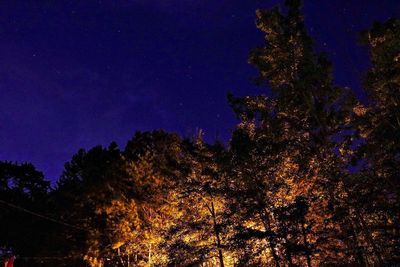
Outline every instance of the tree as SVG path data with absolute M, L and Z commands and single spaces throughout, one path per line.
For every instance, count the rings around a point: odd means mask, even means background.
M 176 135 L 161 131 L 142 133 L 138 132 L 128 143 L 124 151 L 120 151 L 114 143 L 106 149 L 99 146 L 88 151 L 80 150 L 65 166 L 65 170 L 54 193 L 54 197 L 59 205 L 62 217 L 85 228 L 82 234 L 68 233 L 75 245 L 69 248 L 71 254 L 83 258 L 93 266 L 120 264 L 129 260 L 139 266 L 157 266 L 166 261 L 163 249 L 159 246 L 162 240 L 163 232 L 167 230 L 174 214 L 174 206 L 169 203 L 173 201 L 174 194 L 173 187 L 176 181 L 180 157 L 180 138 Z
M 267 84 L 271 90 L 271 97 L 261 96 L 238 98 L 230 97 L 230 103 L 241 121 L 233 135 L 231 142 L 232 160 L 230 177 L 236 205 L 233 211 L 242 213 L 239 237 L 244 236 L 249 240 L 257 240 L 250 251 L 252 259 L 258 257 L 260 262 L 264 260 L 277 266 L 284 264 L 295 265 L 337 264 L 342 256 L 343 247 L 341 237 L 335 233 L 342 231 L 344 224 L 334 220 L 334 215 L 342 208 L 336 203 L 341 203 L 343 194 L 342 187 L 345 171 L 346 160 L 341 159 L 337 152 L 341 147 L 341 139 L 345 140 L 351 127 L 349 123 L 354 116 L 352 109 L 356 101 L 348 89 L 334 86 L 332 81 L 331 66 L 325 55 L 317 55 L 313 50 L 311 38 L 307 35 L 300 9 L 300 1 L 286 1 L 287 13 L 283 14 L 277 7 L 267 11 L 257 11 L 257 27 L 266 34 L 264 47 L 255 49 L 250 56 L 250 63 L 256 66 L 259 71 L 258 84 Z
M 185 164 L 189 168 L 189 172 L 182 173 L 184 176 L 180 179 L 175 190 L 178 194 L 178 198 L 175 204 L 179 211 L 175 216 L 175 224 L 169 231 L 166 237 L 166 244 L 169 248 L 170 260 L 169 265 L 174 266 L 203 265 L 222 266 L 226 264 L 231 264 L 233 259 L 229 255 L 226 244 L 226 221 L 224 216 L 226 199 L 223 190 L 223 181 L 220 161 L 223 157 L 225 150 L 221 145 L 217 143 L 213 145 L 206 144 L 202 139 L 202 132 L 199 131 L 198 136 L 193 140 L 186 140 L 183 142 L 184 146 Z
M 384 23 L 375 23 L 371 29 L 363 32 L 362 37 L 364 43 L 369 46 L 372 65 L 366 76 L 364 83 L 368 96 L 367 106 L 358 106 L 358 116 L 354 123 L 357 127 L 356 136 L 361 142 L 354 157 L 354 162 L 361 163 L 361 171 L 353 178 L 353 185 L 357 193 L 354 196 L 357 214 L 360 219 L 359 227 L 363 233 L 363 238 L 359 242 L 364 245 L 366 261 L 381 265 L 396 262 L 400 259 L 399 251 L 400 223 L 400 208 L 399 204 L 400 192 L 400 111 L 399 107 L 400 101 L 400 66 L 399 62 L 400 48 L 400 20 L 391 19 Z M 372 250 L 372 254 L 367 252 Z
M 93 148 L 87 152 L 82 149 L 74 156 L 70 162 L 66 163 L 64 171 L 53 194 L 53 198 L 56 204 L 56 209 L 63 220 L 78 226 L 84 230 L 69 229 L 64 235 L 69 244 L 65 249 L 67 254 L 71 256 L 83 259 L 84 257 L 90 261 L 95 262 L 101 262 L 106 255 L 111 255 L 115 252 L 112 248 L 116 240 L 114 225 L 110 224 L 111 217 L 120 215 L 107 210 L 112 204 L 119 205 L 120 201 L 124 200 L 124 193 L 131 194 L 132 190 L 125 178 L 127 177 L 124 167 L 125 165 L 120 152 L 115 144 L 112 144 L 106 149 L 99 146 Z M 132 221 L 130 225 L 134 228 L 137 221 Z M 130 198 L 124 204 L 131 205 Z
M 50 239 L 47 231 L 58 226 L 53 223 L 36 214 L 48 215 L 48 193 L 50 189 L 50 183 L 44 179 L 43 173 L 39 172 L 32 164 L 26 163 L 21 164 L 1 161 L 0 166 L 0 247 L 3 250 L 9 250 L 15 255 L 20 255 L 24 257 L 35 257 L 43 255 L 52 247 L 47 244 Z M 35 266 L 36 262 L 29 262 L 28 265 Z M 25 263 L 19 262 L 21 266 Z

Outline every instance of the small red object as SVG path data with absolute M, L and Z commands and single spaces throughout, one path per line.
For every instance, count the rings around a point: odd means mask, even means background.
M 5 260 L 5 264 L 4 267 L 13 267 L 14 259 L 15 261 L 15 256 L 13 256 L 9 257 L 9 258 Z

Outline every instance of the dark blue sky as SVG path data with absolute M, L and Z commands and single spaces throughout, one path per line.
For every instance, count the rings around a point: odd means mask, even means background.
M 187 136 L 192 134 L 197 127 L 204 129 L 207 140 L 213 140 L 217 132 L 223 140 L 227 140 L 236 121 L 226 101 L 226 95 L 229 90 L 237 95 L 261 94 L 265 89 L 255 87 L 249 80 L 257 72 L 247 64 L 248 51 L 263 43 L 263 37 L 254 26 L 256 8 L 267 8 L 284 2 L 276 0 L 161 0 L 89 1 L 15 1 L 0 2 L 0 160 L 25 161 L 32 162 L 53 181 L 58 178 L 63 166 L 80 147 L 89 148 L 98 144 L 107 145 L 114 139 L 122 148 L 136 130 L 148 130 L 161 128 Z M 383 21 L 392 16 L 400 17 L 400 0 L 307 0 L 303 8 L 309 33 L 315 38 L 317 50 L 328 52 L 335 68 L 335 79 L 337 84 L 353 87 L 360 96 L 359 79 L 368 66 L 367 51 L 358 45 L 358 32 L 370 26 L 373 21 Z

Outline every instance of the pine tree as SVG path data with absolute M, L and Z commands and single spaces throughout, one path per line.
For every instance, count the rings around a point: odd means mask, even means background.
M 358 117 L 354 123 L 357 127 L 357 135 L 361 143 L 354 158 L 356 162 L 362 163 L 362 170 L 354 179 L 356 193 L 354 197 L 357 207 L 357 212 L 360 219 L 359 227 L 363 234 L 363 238 L 360 242 L 364 244 L 366 261 L 381 265 L 396 262 L 400 259 L 399 251 L 400 229 L 400 208 L 399 204 L 400 192 L 400 107 L 400 65 L 399 61 L 400 53 L 400 20 L 391 19 L 384 23 L 375 23 L 372 28 L 362 34 L 364 43 L 369 47 L 372 66 L 366 76 L 364 83 L 368 96 L 368 105 L 358 107 Z
M 343 166 L 346 162 L 339 157 L 337 152 L 342 144 L 336 139 L 343 138 L 351 127 L 348 123 L 353 116 L 352 107 L 355 102 L 350 90 L 333 86 L 330 63 L 324 55 L 314 53 L 311 38 L 307 35 L 300 9 L 300 1 L 286 1 L 287 13 L 283 14 L 278 8 L 257 12 L 257 27 L 266 34 L 265 46 L 254 50 L 250 57 L 250 63 L 256 66 L 259 71 L 258 83 L 267 85 L 271 90 L 270 97 L 263 96 L 236 98 L 230 97 L 230 102 L 241 121 L 234 134 L 231 143 L 233 173 L 231 174 L 238 206 L 234 209 L 244 212 L 242 226 L 252 225 L 251 229 L 244 229 L 242 236 L 253 233 L 253 237 L 263 240 L 255 243 L 251 253 L 257 253 L 253 257 L 262 258 L 262 253 L 266 253 L 268 262 L 277 266 L 298 264 L 307 266 L 338 263 L 346 250 L 342 244 L 342 238 L 335 233 L 343 231 L 343 223 L 335 220 L 335 213 L 339 211 L 342 202 L 344 178 Z

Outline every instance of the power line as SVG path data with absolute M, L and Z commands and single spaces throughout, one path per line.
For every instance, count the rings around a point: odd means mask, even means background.
M 18 256 L 17 254 L 16 259 L 27 260 L 57 260 L 74 259 L 82 259 L 81 257 L 77 256 L 50 256 L 36 257 L 32 257 Z
M 0 203 L 1 203 L 7 206 L 24 212 L 38 217 L 49 221 L 72 228 L 80 230 L 87 230 L 85 229 L 71 224 L 52 218 L 45 215 L 40 214 L 24 208 L 13 204 L 0 199 Z

